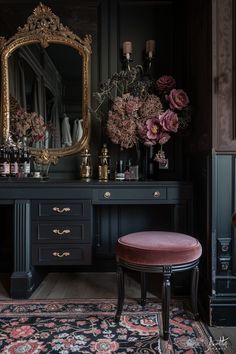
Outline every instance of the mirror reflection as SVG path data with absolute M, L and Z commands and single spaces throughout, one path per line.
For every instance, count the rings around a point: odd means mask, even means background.
M 12 54 L 9 59 L 9 67 L 10 115 L 10 132 L 14 141 L 35 148 L 62 148 L 72 146 L 80 141 L 83 134 L 82 103 L 83 91 L 82 74 L 83 70 L 82 65 L 82 58 L 77 50 L 71 47 L 64 45 L 51 43 L 48 47 L 44 48 L 39 44 L 32 44 L 18 48 Z

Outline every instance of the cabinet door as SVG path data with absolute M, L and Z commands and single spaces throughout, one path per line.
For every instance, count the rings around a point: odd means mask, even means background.
M 124 203 L 123 205 L 100 205 L 94 208 L 94 256 L 100 258 L 115 258 L 115 252 L 116 242 L 118 238 L 129 233 L 144 231 L 151 231 L 155 230 L 170 231 L 188 232 L 188 224 L 189 224 L 187 211 L 188 204 L 186 203 L 182 205 L 168 204 L 146 204 L 128 205 Z

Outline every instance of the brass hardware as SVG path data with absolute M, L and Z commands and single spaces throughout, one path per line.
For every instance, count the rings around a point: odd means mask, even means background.
M 80 176 L 82 179 L 89 180 L 92 176 L 92 172 L 91 155 L 88 147 L 85 147 L 85 148 L 81 153 L 80 174 Z
M 53 211 L 60 213 L 69 212 L 72 210 L 68 207 L 60 209 L 59 207 L 53 207 Z
M 159 191 L 155 191 L 153 194 L 154 199 L 155 198 L 159 198 L 161 194 Z
M 53 252 L 52 256 L 53 255 L 55 257 L 56 257 L 60 258 L 70 256 L 70 252 L 64 252 L 61 254 L 58 252 Z
M 107 145 L 105 144 L 103 144 L 103 146 L 101 150 L 101 155 L 99 156 L 100 162 L 98 168 L 98 173 L 100 182 L 101 181 L 108 181 L 110 173 L 109 163 L 109 159 L 110 157 L 108 151 Z
M 111 197 L 111 193 L 108 191 L 104 193 L 104 198 L 109 199 Z
M 9 70 L 9 58 L 14 51 L 20 47 L 35 43 L 40 45 L 45 48 L 52 44 L 62 44 L 74 48 L 82 58 L 82 73 L 81 73 L 83 85 L 82 86 L 82 110 L 81 115 L 83 118 L 83 134 L 81 140 L 69 147 L 44 149 L 38 148 L 30 148 L 31 154 L 38 162 L 49 163 L 57 163 L 59 157 L 76 154 L 89 144 L 90 134 L 90 128 L 91 124 L 89 107 L 91 106 L 90 101 L 90 72 L 91 48 L 92 39 L 91 35 L 86 35 L 82 39 L 61 23 L 59 17 L 55 15 L 49 7 L 40 3 L 34 10 L 22 27 L 18 27 L 17 32 L 10 38 L 6 40 L 4 37 L 0 37 L 1 63 L 1 110 L 0 114 L 1 118 L 1 122 L 0 129 L 1 133 L 0 140 L 4 141 L 8 141 L 10 132 L 10 97 L 9 93 L 10 89 Z
M 58 229 L 53 229 L 53 233 L 59 235 L 68 234 L 72 231 L 71 230 L 67 229 L 61 231 Z

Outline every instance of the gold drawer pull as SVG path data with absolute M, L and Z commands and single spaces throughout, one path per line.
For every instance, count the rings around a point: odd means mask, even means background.
M 68 234 L 72 231 L 69 229 L 65 229 L 61 231 L 58 229 L 53 229 L 53 233 L 59 235 Z
M 56 257 L 60 258 L 70 256 L 70 252 L 64 252 L 61 254 L 58 252 L 53 252 L 52 256 L 53 255 L 55 257 Z
M 111 197 L 111 193 L 108 191 L 104 193 L 104 198 L 109 199 Z
M 159 191 L 155 191 L 153 194 L 154 199 L 155 198 L 159 198 L 161 194 Z
M 69 212 L 72 210 L 68 207 L 60 209 L 59 207 L 53 207 L 53 211 L 60 213 Z

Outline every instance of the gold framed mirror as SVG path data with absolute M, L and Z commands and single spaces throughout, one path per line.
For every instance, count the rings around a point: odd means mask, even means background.
M 55 15 L 49 7 L 40 3 L 28 18 L 25 25 L 18 27 L 16 34 L 7 40 L 0 36 L 1 69 L 1 140 L 4 144 L 10 140 L 17 144 L 22 143 L 29 147 L 32 155 L 36 160 L 51 163 L 56 163 L 59 157 L 75 154 L 88 145 L 90 136 L 90 78 L 91 36 L 87 35 L 82 39 L 61 23 L 59 18 Z

